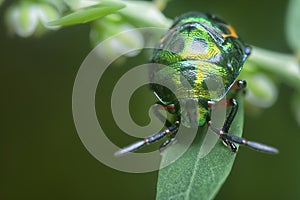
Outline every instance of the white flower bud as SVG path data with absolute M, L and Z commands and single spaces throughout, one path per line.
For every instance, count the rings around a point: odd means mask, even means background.
M 45 28 L 50 28 L 46 26 L 46 22 L 56 19 L 59 15 L 57 11 L 52 7 L 50 5 L 38 3 L 21 2 L 20 4 L 15 4 L 10 7 L 7 11 L 5 16 L 5 20 L 9 30 L 11 33 L 16 34 L 22 37 L 28 37 L 36 33 L 37 34 L 40 32 L 45 31 Z M 44 27 L 41 31 L 40 27 Z

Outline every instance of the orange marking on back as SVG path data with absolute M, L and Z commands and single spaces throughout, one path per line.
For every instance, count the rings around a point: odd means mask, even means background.
M 234 29 L 231 25 L 227 25 L 228 30 L 229 28 L 230 33 L 228 34 L 223 34 L 221 35 L 225 38 L 229 37 L 238 38 L 238 36 Z

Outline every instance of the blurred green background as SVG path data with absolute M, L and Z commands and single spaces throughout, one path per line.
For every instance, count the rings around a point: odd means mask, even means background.
M 74 26 L 51 32 L 39 38 L 22 38 L 8 36 L 3 20 L 6 4 L 0 8 L 0 79 L 1 98 L 0 103 L 1 107 L 0 146 L 0 199 L 133 199 L 155 199 L 157 172 L 134 174 L 119 172 L 104 165 L 90 155 L 81 142 L 77 134 L 72 117 L 72 92 L 75 76 L 82 62 L 91 49 L 89 38 L 89 25 Z M 244 134 L 246 138 L 271 144 L 280 149 L 280 154 L 273 156 L 258 153 L 246 148 L 240 148 L 233 170 L 216 198 L 217 199 L 300 199 L 300 161 L 299 157 L 300 147 L 299 143 L 300 137 L 299 127 L 291 111 L 289 100 L 293 91 L 283 83 L 280 87 L 279 98 L 275 105 L 262 111 L 259 115 L 251 115 L 246 112 Z M 204 11 L 214 13 L 222 17 L 232 24 L 247 43 L 275 51 L 291 53 L 286 43 L 284 30 L 287 0 L 277 1 L 266 0 L 242 1 L 233 0 L 210 1 L 175 0 L 170 2 L 164 12 L 168 17 L 172 18 L 188 11 Z M 115 142 L 125 144 L 129 142 L 113 121 L 107 105 L 109 96 L 97 95 L 97 105 L 101 118 L 101 123 L 111 130 L 112 137 L 121 140 Z M 139 116 L 145 116 L 143 120 L 147 122 L 148 105 L 144 106 L 143 97 L 137 97 L 140 104 L 132 107 L 133 115 Z M 108 81 L 114 72 L 107 74 L 107 92 L 113 85 Z

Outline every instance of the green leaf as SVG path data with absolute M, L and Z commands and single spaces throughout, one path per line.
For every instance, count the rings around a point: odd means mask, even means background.
M 291 48 L 297 52 L 299 52 L 300 50 L 300 11 L 300 0 L 289 0 L 289 2 L 286 19 L 286 28 L 287 40 Z
M 116 12 L 117 11 L 125 7 L 125 4 L 124 4 L 120 2 L 110 1 L 104 1 L 96 5 L 83 8 L 80 9 L 57 20 L 49 22 L 48 26 L 66 26 L 70 25 L 86 23 L 97 19 Z
M 203 141 L 203 133 L 206 130 L 202 128 L 201 129 L 193 143 L 185 153 L 177 160 L 172 164 L 160 170 L 159 172 L 157 188 L 157 200 L 175 200 L 179 199 L 190 200 L 208 200 L 213 199 L 230 173 L 236 154 L 231 152 L 231 150 L 225 147 L 219 140 L 209 153 L 205 157 L 201 156 L 201 145 Z M 241 101 L 239 99 L 240 108 L 236 117 L 231 127 L 229 133 L 241 136 L 243 124 L 243 106 Z M 163 155 L 162 163 L 173 153 L 167 148 Z

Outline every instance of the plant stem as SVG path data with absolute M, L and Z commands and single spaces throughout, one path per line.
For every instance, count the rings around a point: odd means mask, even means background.
M 283 80 L 292 87 L 296 89 L 300 92 L 300 68 L 299 61 L 296 56 L 288 54 L 280 53 L 271 51 L 256 47 L 255 48 L 254 46 L 253 53 L 250 58 L 250 62 L 257 64 L 260 68 L 264 69 L 274 74 Z

